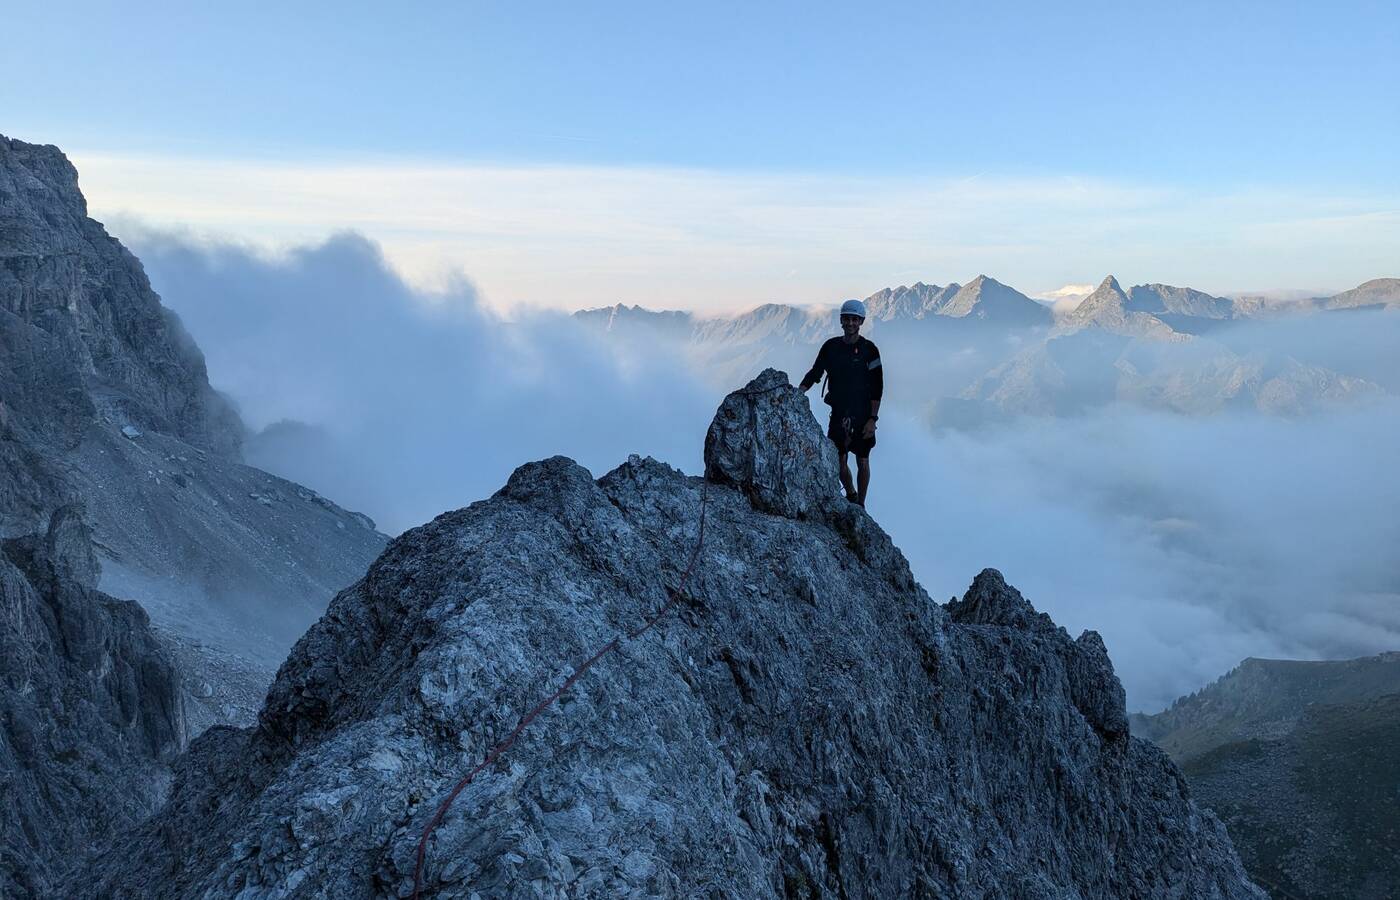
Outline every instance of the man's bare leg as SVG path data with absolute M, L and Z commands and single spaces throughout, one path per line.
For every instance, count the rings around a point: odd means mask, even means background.
M 848 500 L 857 493 L 853 484 L 852 475 L 849 468 L 847 451 L 839 451 L 839 458 L 840 462 L 839 475 L 841 483 L 846 493 Z
M 869 456 L 865 457 L 857 457 L 857 466 L 858 504 L 864 507 L 870 479 L 870 473 Z

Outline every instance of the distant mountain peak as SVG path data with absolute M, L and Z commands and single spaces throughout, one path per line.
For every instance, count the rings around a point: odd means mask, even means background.
M 957 318 L 974 317 L 987 320 L 1027 326 L 1048 324 L 1051 317 L 1049 312 L 1040 304 L 1018 291 L 984 274 L 980 274 L 955 292 L 937 312 L 941 315 Z
M 1099 286 L 1070 313 L 1064 319 L 1066 327 L 1072 330 L 1086 327 L 1098 327 L 1115 334 L 1161 340 L 1185 340 L 1189 337 L 1177 332 L 1152 314 L 1131 310 L 1128 296 L 1111 273 L 1101 282 Z
M 1159 315 L 1163 314 L 1211 319 L 1232 319 L 1236 313 L 1234 301 L 1187 287 L 1180 287 L 1159 283 L 1132 286 L 1127 293 L 1129 301 L 1127 308 L 1132 311 Z
M 1352 289 L 1327 298 L 1324 302 L 1325 307 L 1332 309 L 1341 309 L 1365 307 L 1400 307 L 1400 278 L 1376 278 L 1363 283 Z
M 1400 278 L 1376 278 L 1363 283 L 1359 287 L 1363 289 L 1372 288 L 1400 289 Z

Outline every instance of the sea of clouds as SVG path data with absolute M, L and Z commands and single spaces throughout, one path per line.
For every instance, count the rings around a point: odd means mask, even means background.
M 936 599 L 961 593 L 977 570 L 992 565 L 1071 633 L 1092 627 L 1103 634 L 1134 709 L 1154 710 L 1219 676 L 1247 657 L 1342 658 L 1400 647 L 1400 404 L 1394 396 L 1292 419 L 1242 412 L 1196 418 L 1115 406 L 1066 419 L 1024 419 L 972 432 L 927 427 L 918 384 L 897 385 L 902 372 L 938 370 L 887 359 L 891 401 L 883 412 L 869 508 L 908 556 L 919 579 Z M 665 342 L 604 340 L 561 313 L 523 314 L 508 323 L 487 310 L 466 279 L 433 294 L 416 291 L 395 274 L 374 244 L 349 232 L 270 257 L 242 246 L 135 228 L 122 236 L 142 260 L 165 304 L 177 311 L 206 355 L 211 382 L 234 399 L 251 429 L 247 461 L 314 488 L 395 533 L 495 492 L 520 462 L 564 453 L 601 475 L 633 453 L 649 454 L 691 473 L 700 472 L 703 434 L 728 385 Z M 1232 334 L 1237 349 L 1299 354 L 1400 391 L 1400 317 L 1357 314 L 1328 320 L 1264 322 Z

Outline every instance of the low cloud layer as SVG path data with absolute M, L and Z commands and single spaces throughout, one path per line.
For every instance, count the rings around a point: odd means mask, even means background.
M 205 353 L 212 383 L 234 399 L 255 435 L 246 450 L 250 462 L 309 485 L 344 505 L 371 514 L 384 530 L 395 533 L 494 492 L 522 461 L 567 454 L 600 475 L 636 451 L 694 470 L 699 466 L 703 436 L 717 399 L 657 350 L 640 345 L 625 355 L 586 339 L 566 316 L 545 313 L 506 325 L 480 309 L 472 285 L 462 281 L 446 292 L 427 295 L 414 291 L 389 269 L 375 245 L 349 233 L 271 260 L 238 246 L 192 243 L 178 236 L 146 231 L 131 241 L 166 304 L 177 311 Z
M 993 565 L 1072 633 L 1090 627 L 1103 633 L 1134 708 L 1154 709 L 1220 675 L 1248 655 L 1333 659 L 1400 647 L 1400 475 L 1393 460 L 1400 443 L 1400 406 L 1392 398 L 1296 419 L 1269 418 L 1252 412 L 1197 418 L 1112 408 L 1071 419 L 1022 420 L 974 434 L 929 431 L 920 419 L 921 390 L 909 384 L 891 393 L 874 462 L 871 509 L 909 557 L 921 581 L 937 600 L 960 592 L 980 568 Z M 397 531 L 490 494 L 524 461 L 563 452 L 600 474 L 637 451 L 698 473 L 704 429 L 727 386 L 686 368 L 683 357 L 656 343 L 601 341 L 561 315 L 535 316 L 506 326 L 482 309 L 470 284 L 426 296 L 403 283 L 369 241 L 347 234 L 270 259 L 239 247 L 196 243 L 176 235 L 147 232 L 127 236 L 168 305 L 178 311 L 208 357 L 211 381 L 234 397 L 259 435 L 250 445 L 250 461 L 307 484 Z M 1231 339 L 1343 362 L 1349 352 L 1358 374 L 1391 387 L 1398 374 L 1387 349 L 1396 321 L 1338 317 L 1326 331 L 1298 322 L 1271 323 Z M 890 379 L 915 370 L 889 359 Z
M 1343 658 L 1400 648 L 1400 518 L 1400 479 L 1393 462 L 1400 442 L 1400 405 L 1393 400 L 1299 421 L 1246 414 L 1195 419 L 1119 408 L 1071 420 L 1026 420 L 989 434 L 930 433 L 910 420 L 888 421 L 873 511 L 893 534 L 931 593 L 949 595 L 979 566 L 997 566 L 1040 608 L 1074 633 L 1089 627 L 1103 633 L 1134 708 L 1154 710 L 1218 677 L 1246 657 Z

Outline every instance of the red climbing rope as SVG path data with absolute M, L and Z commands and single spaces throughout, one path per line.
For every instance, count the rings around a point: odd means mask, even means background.
M 490 766 L 501 754 L 509 748 L 528 725 L 559 698 L 567 690 L 599 659 L 620 646 L 623 638 L 619 636 L 612 639 L 577 668 L 560 687 L 530 710 L 507 737 L 494 746 L 482 761 L 462 778 L 442 802 L 424 830 L 417 847 L 414 875 L 413 900 L 418 900 L 427 845 L 432 833 L 441 822 L 457 797 L 478 773 Z M 700 556 L 704 541 L 709 481 L 707 475 L 702 482 L 700 512 L 696 543 L 677 587 L 664 605 L 638 628 L 626 634 L 626 640 L 633 640 L 645 634 L 676 602 L 683 594 Z M 752 397 L 791 386 L 785 383 L 758 391 L 740 391 L 753 402 Z M 786 423 L 784 423 L 784 444 L 787 438 Z M 782 475 L 781 462 L 778 469 Z

